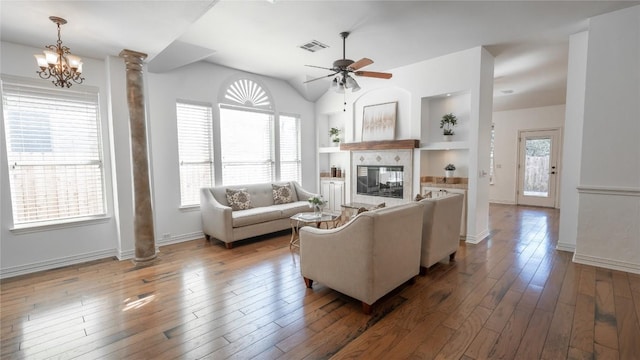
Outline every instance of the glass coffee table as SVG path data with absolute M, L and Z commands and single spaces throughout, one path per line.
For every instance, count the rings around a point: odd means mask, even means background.
M 294 215 L 290 217 L 290 221 L 292 229 L 292 233 L 290 243 L 290 247 L 299 247 L 299 229 L 305 226 L 314 226 L 320 229 L 324 223 L 325 229 L 329 229 L 335 227 L 340 218 L 340 215 L 324 213 L 317 215 L 312 212 L 302 212 Z

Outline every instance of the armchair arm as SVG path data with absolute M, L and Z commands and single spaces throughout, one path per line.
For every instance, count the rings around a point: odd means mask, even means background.
M 338 291 L 370 304 L 375 301 L 371 293 L 373 278 L 373 227 L 373 217 L 362 214 L 346 225 L 336 229 L 319 229 L 311 227 L 304 227 L 300 229 L 300 264 L 302 276 L 319 282 Z
M 217 201 L 209 188 L 202 188 L 200 192 L 200 202 L 202 225 L 204 234 L 226 242 L 230 242 L 233 241 L 232 230 L 232 212 L 231 207 L 222 204 Z

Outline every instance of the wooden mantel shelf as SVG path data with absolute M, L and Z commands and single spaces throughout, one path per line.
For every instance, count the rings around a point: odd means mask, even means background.
M 375 141 L 371 141 L 348 143 L 340 143 L 340 150 L 346 150 L 350 151 L 359 150 L 382 150 L 405 149 L 412 149 L 420 147 L 419 140 L 415 139 L 409 139 L 405 140 L 393 140 Z

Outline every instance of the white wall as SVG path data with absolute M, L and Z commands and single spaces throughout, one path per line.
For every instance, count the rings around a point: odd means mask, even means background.
M 12 232 L 12 220 L 4 128 L 2 123 L 2 150 L 0 158 L 0 278 L 113 256 L 123 259 L 134 257 L 133 200 L 129 122 L 124 61 L 117 56 L 98 61 L 83 56 L 85 84 L 98 87 L 100 92 L 101 120 L 104 149 L 108 215 L 105 219 L 93 222 Z M 196 63 L 165 74 L 144 74 L 148 129 L 147 133 L 150 149 L 150 168 L 154 214 L 156 246 L 202 237 L 199 209 L 179 210 L 179 180 L 175 110 L 176 99 L 182 99 L 206 102 L 216 105 L 221 87 L 229 77 L 241 75 L 258 80 L 268 88 L 273 98 L 276 113 L 301 115 L 302 169 L 302 186 L 316 186 L 314 104 L 307 101 L 285 82 L 206 63 Z M 39 49 L 1 42 L 1 74 L 35 79 L 45 85 L 49 82 L 36 78 L 34 54 L 42 51 Z M 82 87 L 74 84 L 75 90 Z
M 516 204 L 518 149 L 518 132 L 524 130 L 563 128 L 565 120 L 565 104 L 545 107 L 493 112 L 493 120 L 495 133 L 494 138 L 494 184 L 490 186 L 489 196 L 490 202 L 510 204 Z M 565 172 L 560 168 L 560 176 Z
M 640 133 L 640 5 L 596 17 L 590 20 L 587 48 L 585 83 L 584 121 L 583 125 L 578 210 L 578 221 L 576 249 L 573 261 L 632 272 L 640 273 L 640 194 L 640 143 L 637 138 Z M 580 109 L 571 110 L 579 113 Z
M 566 115 L 563 136 L 563 152 L 560 194 L 561 198 L 562 210 L 560 214 L 559 229 L 557 249 L 574 252 L 576 247 L 578 216 L 578 195 L 577 188 L 580 182 L 581 157 L 583 124 L 585 102 L 585 91 L 588 33 L 586 31 L 570 36 L 569 61 L 567 81 Z
M 112 195 L 111 168 L 112 160 L 109 150 L 104 153 L 107 204 L 108 214 L 104 219 L 65 226 L 48 227 L 17 231 L 11 230 L 13 226 L 6 152 L 6 142 L 4 134 L 4 121 L 2 121 L 0 173 L 0 192 L 2 200 L 0 207 L 0 277 L 6 277 L 116 255 L 117 243 L 117 233 L 114 215 L 114 204 Z M 48 81 L 39 79 L 36 73 L 36 66 L 33 54 L 40 53 L 42 49 L 2 42 L 0 63 L 2 64 L 1 74 L 36 79 L 44 86 L 54 86 Z M 104 61 L 83 57 L 85 81 L 83 85 L 99 87 L 102 140 L 107 151 L 110 141 L 108 115 L 107 86 L 108 80 L 106 74 Z M 74 89 L 82 89 L 81 85 L 74 85 Z

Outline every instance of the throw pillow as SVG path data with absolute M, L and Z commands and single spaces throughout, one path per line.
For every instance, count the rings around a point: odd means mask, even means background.
M 226 195 L 228 203 L 231 207 L 233 211 L 251 209 L 251 203 L 250 196 L 246 189 L 226 189 Z
M 292 191 L 289 184 L 284 185 L 280 185 L 272 184 L 272 189 L 274 204 L 284 204 L 293 202 Z

